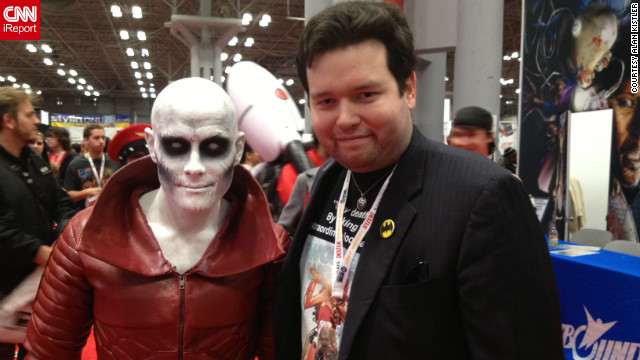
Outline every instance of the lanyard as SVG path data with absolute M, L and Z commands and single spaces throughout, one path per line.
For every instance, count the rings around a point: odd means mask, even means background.
M 383 184 L 371 208 L 366 214 L 365 218 L 348 249 L 345 255 L 343 247 L 343 220 L 351 174 L 351 170 L 348 170 L 341 192 L 338 204 L 336 218 L 336 233 L 334 249 L 333 266 L 333 276 L 332 297 L 340 299 L 344 298 L 344 291 L 352 261 L 359 245 L 370 228 L 382 197 L 395 170 L 395 166 Z
M 89 160 L 91 167 L 92 172 L 96 181 L 98 185 L 98 187 L 102 187 L 102 181 L 104 172 L 105 162 L 105 156 L 103 152 L 102 154 L 101 163 L 101 167 L 100 171 L 99 176 L 93 160 L 89 155 Z

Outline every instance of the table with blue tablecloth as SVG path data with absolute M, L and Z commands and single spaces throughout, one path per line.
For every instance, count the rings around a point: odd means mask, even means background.
M 573 256 L 563 255 L 557 252 L 558 248 L 551 248 L 551 256 L 560 296 L 564 346 L 566 359 L 618 359 L 631 360 L 640 359 L 640 257 L 600 250 L 587 255 Z M 573 244 L 560 241 L 560 246 Z

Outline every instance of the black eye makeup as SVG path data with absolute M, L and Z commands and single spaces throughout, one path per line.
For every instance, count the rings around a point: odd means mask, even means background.
M 220 156 L 226 154 L 229 148 L 230 144 L 229 140 L 225 138 L 214 137 L 205 140 L 200 144 L 199 148 L 201 156 L 214 157 Z
M 190 142 L 180 138 L 170 137 L 166 137 L 161 139 L 161 144 L 164 151 L 166 153 L 170 156 L 179 156 L 187 154 L 190 150 Z

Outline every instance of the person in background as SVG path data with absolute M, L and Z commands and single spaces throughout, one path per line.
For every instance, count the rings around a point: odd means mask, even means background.
M 136 159 L 140 158 L 149 154 L 149 150 L 146 142 L 144 138 L 145 130 L 152 127 L 148 124 L 134 124 L 121 129 L 116 133 L 111 141 L 107 150 L 107 154 L 109 158 L 118 160 L 122 166 Z
M 495 148 L 493 125 L 493 116 L 486 110 L 476 106 L 463 107 L 455 114 L 449 136 L 447 136 L 447 142 L 449 146 L 460 148 L 474 152 L 486 157 L 491 157 Z
M 71 146 L 71 150 L 75 152 L 77 154 L 82 154 L 84 153 L 82 144 L 78 143 L 72 143 Z
M 505 149 L 503 154 L 501 158 L 501 166 L 502 166 L 513 173 L 514 174 L 516 174 L 517 168 L 517 152 L 513 147 L 509 147 Z
M 32 97 L 21 89 L 6 86 L 0 88 L 0 301 L 7 296 L 39 265 L 45 265 L 51 252 L 51 247 L 59 231 L 75 213 L 71 199 L 59 186 L 51 171 L 47 160 L 41 157 L 28 145 L 38 134 L 37 126 L 40 122 L 32 105 Z M 0 343 L 0 360 L 14 359 L 14 344 Z M 19 359 L 24 358 L 24 350 L 20 350 Z
M 156 98 L 151 115 L 153 130 L 145 132 L 150 154 L 119 170 L 107 184 L 94 207 L 77 214 L 59 238 L 43 277 L 27 336 L 26 346 L 32 359 L 78 359 L 90 328 L 94 324 L 98 359 L 236 359 L 241 360 L 274 359 L 271 331 L 271 307 L 274 284 L 289 241 L 285 231 L 272 222 L 265 196 L 255 178 L 239 164 L 244 144 L 244 134 L 238 131 L 235 106 L 221 87 L 207 79 L 189 78 L 171 82 Z
M 262 160 L 257 152 L 254 151 L 248 143 L 245 143 L 243 154 L 241 159 L 241 163 L 248 171 L 252 171 L 254 167 L 262 162 Z
M 413 124 L 411 112 L 417 101 L 413 38 L 406 18 L 397 6 L 388 2 L 340 2 L 318 13 L 305 24 L 299 44 L 296 65 L 301 82 L 307 93 L 314 131 L 330 158 L 318 169 L 304 213 L 287 254 L 274 302 L 274 340 L 278 360 L 305 359 L 321 354 L 342 359 L 563 359 L 562 326 L 557 286 L 544 234 L 521 181 L 489 159 L 426 139 Z
M 120 166 L 120 164 L 113 161 L 104 153 L 105 139 L 105 132 L 103 126 L 96 124 L 92 124 L 85 127 L 83 131 L 83 143 L 87 151 L 83 156 L 79 156 L 71 162 L 67 171 L 65 178 L 64 187 L 79 209 L 84 208 L 93 204 L 104 185 Z
M 59 127 L 49 127 L 45 133 L 46 143 L 49 150 L 49 162 L 51 165 L 54 175 L 58 180 L 59 184 L 63 186 L 69 164 L 78 155 L 70 151 L 70 134 L 65 128 Z
M 31 140 L 29 144 L 42 158 L 47 160 L 48 161 L 49 154 L 48 149 L 45 144 L 46 142 L 45 136 L 41 132 L 37 132 L 37 134 L 35 138 Z
M 283 206 L 287 205 L 298 175 L 298 172 L 292 163 L 288 163 L 283 166 L 277 181 L 276 192 Z M 305 152 L 311 161 L 314 167 L 320 167 L 328 157 L 327 153 L 322 146 L 318 143 L 317 138 L 314 133 L 312 140 L 310 149 Z

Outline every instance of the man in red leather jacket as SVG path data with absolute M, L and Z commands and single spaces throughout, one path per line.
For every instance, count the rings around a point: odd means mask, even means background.
M 41 283 L 27 337 L 28 359 L 80 359 L 82 348 L 93 324 L 95 334 L 98 359 L 232 359 L 273 358 L 270 309 L 275 279 L 288 242 L 284 230 L 272 222 L 265 197 L 259 185 L 239 163 L 244 144 L 244 134 L 238 131 L 235 110 L 225 91 L 207 79 L 189 78 L 173 82 L 160 93 L 154 104 L 151 117 L 153 129 L 145 133 L 151 155 L 130 163 L 115 174 L 103 190 L 94 207 L 83 211 L 73 218 L 57 242 Z

